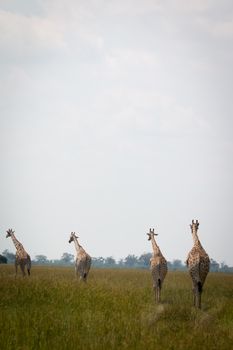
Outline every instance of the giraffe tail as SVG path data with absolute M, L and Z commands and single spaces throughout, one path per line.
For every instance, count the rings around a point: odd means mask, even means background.
M 31 263 L 31 259 L 29 255 L 28 256 L 27 269 L 28 275 L 30 276 Z
M 201 261 L 199 261 L 198 268 L 199 272 L 198 270 L 197 286 L 197 288 L 199 293 L 202 293 L 203 284 L 203 280 L 201 276 L 202 276 L 202 265 Z
M 201 294 L 202 290 L 202 283 L 199 281 L 197 284 L 198 288 L 198 292 L 200 292 Z
M 161 279 L 159 277 L 158 282 L 158 286 L 161 290 Z

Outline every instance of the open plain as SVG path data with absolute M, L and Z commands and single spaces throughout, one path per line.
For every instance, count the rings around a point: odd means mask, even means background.
M 176 350 L 187 349 L 230 350 L 233 343 L 233 274 L 211 273 L 207 277 L 202 300 L 202 310 L 196 310 L 192 305 L 191 280 L 187 272 L 168 272 L 162 291 L 162 301 L 160 305 L 155 304 L 153 295 L 151 275 L 148 270 L 104 269 L 92 269 L 87 284 L 78 282 L 75 278 L 73 268 L 67 267 L 45 267 L 33 266 L 31 277 L 23 278 L 19 276 L 15 279 L 13 265 L 1 265 L 0 270 L 0 348 L 5 350 L 12 349 L 30 350 L 35 349 L 70 349 L 157 349 Z

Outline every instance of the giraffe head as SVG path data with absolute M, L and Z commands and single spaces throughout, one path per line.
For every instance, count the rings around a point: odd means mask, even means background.
M 147 233 L 148 237 L 148 240 L 151 240 L 153 236 L 156 236 L 159 235 L 154 232 L 154 229 L 151 229 L 151 227 L 149 233 Z
M 7 232 L 6 238 L 11 237 L 12 234 L 14 234 L 14 231 L 11 229 L 9 229 L 5 232 Z
M 193 220 L 192 219 L 192 224 L 190 226 L 192 234 L 193 232 L 197 232 L 197 231 L 199 227 L 199 223 L 197 219 L 196 222 Z
M 74 238 L 80 238 L 74 233 L 76 232 L 71 232 L 69 242 L 70 244 L 73 240 L 74 242 Z

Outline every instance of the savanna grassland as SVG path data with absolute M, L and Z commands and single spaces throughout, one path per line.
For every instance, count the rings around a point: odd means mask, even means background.
M 143 270 L 91 269 L 87 285 L 74 280 L 74 268 L 37 267 L 33 266 L 31 278 L 14 277 L 14 267 L 1 265 L 0 273 L 0 349 L 31 349 L 135 349 L 159 349 L 211 350 L 232 349 L 233 339 L 233 275 L 218 273 L 208 275 L 202 298 L 203 310 L 197 310 L 192 307 L 191 279 L 186 272 L 169 272 L 165 280 L 162 293 L 162 301 L 161 305 L 155 305 L 150 272 Z

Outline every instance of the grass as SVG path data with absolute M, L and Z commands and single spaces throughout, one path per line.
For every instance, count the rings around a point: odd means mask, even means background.
M 70 349 L 157 349 L 175 350 L 183 349 L 214 350 L 231 349 L 233 341 L 233 308 L 232 304 L 233 288 L 233 275 L 218 273 L 208 275 L 203 294 L 203 310 L 197 310 L 192 307 L 191 279 L 186 272 L 169 272 L 164 283 L 162 294 L 162 301 L 161 305 L 155 305 L 150 272 L 143 270 L 116 270 L 92 269 L 89 278 L 87 285 L 75 281 L 73 268 L 33 267 L 31 278 L 14 277 L 13 266 L 1 266 L 0 268 L 0 349 L 20 349 L 24 350 L 33 349 Z

